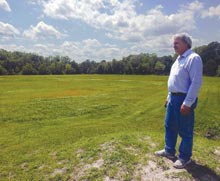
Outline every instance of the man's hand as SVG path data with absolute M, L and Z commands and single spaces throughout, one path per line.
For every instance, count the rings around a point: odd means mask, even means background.
M 181 109 L 180 111 L 182 115 L 188 115 L 190 112 L 190 107 L 186 106 L 187 105 L 182 104 Z
M 166 109 L 168 102 L 168 101 L 166 99 L 164 106 Z

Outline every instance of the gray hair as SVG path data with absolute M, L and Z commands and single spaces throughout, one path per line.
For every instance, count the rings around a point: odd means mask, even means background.
M 192 41 L 189 35 L 185 33 L 180 33 L 182 34 L 178 34 L 174 35 L 174 38 L 180 38 L 183 42 L 187 44 L 190 49 L 192 46 Z

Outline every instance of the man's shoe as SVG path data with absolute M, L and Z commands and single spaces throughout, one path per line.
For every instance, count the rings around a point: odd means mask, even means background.
M 169 158 L 170 159 L 174 159 L 175 157 L 175 155 L 170 154 L 165 151 L 165 149 L 162 150 L 158 151 L 155 152 L 156 157 L 157 156 L 160 156 Z
M 177 159 L 173 166 L 178 169 L 181 169 L 186 167 L 187 165 L 191 163 L 191 159 L 190 159 L 186 161 L 181 159 Z

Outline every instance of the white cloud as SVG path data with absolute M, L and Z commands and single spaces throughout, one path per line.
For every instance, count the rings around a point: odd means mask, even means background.
M 136 15 L 134 1 L 129 0 L 125 0 L 121 2 L 118 0 L 113 0 L 109 1 L 103 0 L 85 0 L 77 1 L 73 2 L 69 0 L 51 0 L 47 2 L 45 1 L 43 5 L 44 7 L 44 11 L 45 15 L 53 18 L 70 19 L 79 19 L 96 28 L 100 28 L 113 31 L 116 27 L 121 28 L 125 28 L 130 26 L 129 20 L 131 17 Z
M 121 0 L 123 1 L 115 0 L 108 1 L 104 0 L 83 0 L 79 1 L 63 0 L 49 0 L 42 3 L 44 10 L 43 10 L 45 15 L 54 18 L 58 18 L 67 20 L 72 19 L 79 19 L 83 21 L 93 27 L 106 30 L 108 37 L 133 42 L 138 42 L 145 39 L 146 36 L 152 35 L 156 36 L 161 35 L 183 31 L 189 31 L 196 28 L 195 15 L 203 8 L 203 4 L 197 0 L 179 8 L 181 9 L 176 13 L 168 15 L 163 13 L 163 7 L 159 5 L 144 14 L 137 14 L 136 9 L 137 1 L 127 0 Z
M 37 52 L 46 52 L 44 51 L 48 49 L 48 45 L 42 44 L 35 44 L 34 47 L 35 48 L 37 49 Z
M 203 2 L 202 4 L 200 1 L 196 0 L 195 1 L 188 4 L 181 6 L 184 8 L 182 9 L 187 9 L 191 11 L 191 12 L 196 11 L 197 12 L 204 8 Z
M 6 0 L 0 0 L 0 8 L 4 9 L 6 11 L 11 12 L 11 9 L 9 5 Z
M 10 44 L 4 45 L 6 44 L 0 44 L 0 49 L 4 49 L 8 51 L 18 51 L 25 52 L 23 51 L 31 52 L 24 47 L 25 46 L 21 46 L 14 44 Z
M 51 43 L 37 44 L 29 45 L 28 47 L 24 46 L 19 46 L 15 44 L 7 44 L 9 45 L 0 44 L 0 49 L 4 49 L 10 51 L 15 51 L 30 52 L 45 56 L 53 56 L 57 55 L 64 56 L 68 56 L 73 60 L 80 62 L 87 60 L 87 59 L 96 61 L 107 60 L 109 61 L 113 59 L 113 58 L 117 59 L 121 59 L 121 57 L 129 55 L 129 54 L 133 52 L 125 48 L 121 48 L 116 45 L 112 44 L 110 44 L 102 43 L 95 39 L 89 39 L 85 40 L 76 42 L 70 41 L 64 41 L 63 43 L 59 44 L 49 44 Z
M 34 5 L 38 4 L 42 4 L 43 1 L 41 0 L 28 0 L 27 3 L 30 4 Z
M 32 26 L 27 30 L 25 30 L 23 34 L 24 34 L 25 37 L 36 40 L 39 39 L 55 38 L 58 39 L 65 36 L 65 35 L 61 33 L 52 26 L 50 25 L 48 25 L 42 21 L 41 21 L 35 26 L 36 27 Z
M 116 45 L 106 44 L 104 42 L 104 44 L 95 39 L 88 39 L 80 42 L 76 42 L 66 41 L 57 49 L 60 51 L 56 52 L 62 55 L 66 55 L 69 56 L 74 59 L 79 61 L 83 61 L 87 59 L 98 61 L 102 60 L 104 59 L 109 60 L 110 56 L 112 58 L 121 58 L 121 57 L 123 53 L 122 49 L 118 48 Z
M 52 55 L 53 56 L 57 55 L 64 56 L 68 56 L 72 59 L 78 62 L 81 62 L 87 60 L 87 59 L 92 60 L 98 61 L 105 60 L 120 59 L 121 57 L 129 55 L 132 51 L 128 49 L 119 47 L 113 44 L 110 44 L 102 43 L 95 39 L 89 39 L 85 40 L 76 42 L 70 41 L 64 41 L 63 43 L 59 44 L 36 44 L 22 51 L 38 53 L 39 55 L 48 56 Z M 7 50 L 13 49 L 14 51 L 15 46 L 11 46 L 11 48 L 7 46 Z M 19 51 L 22 49 L 16 49 Z
M 205 10 L 202 12 L 202 16 L 203 18 L 208 17 L 212 17 L 216 16 L 220 18 L 220 5 L 219 5 L 215 7 L 211 7 L 207 10 Z
M 140 43 L 134 44 L 135 45 L 131 46 L 130 51 L 135 53 L 137 54 L 146 52 L 149 53 L 156 53 L 157 51 L 158 56 L 164 55 L 168 55 L 173 54 L 173 48 L 172 44 L 173 38 L 173 34 L 164 34 L 166 35 L 156 36 L 148 36 L 145 40 Z
M 3 37 L 14 37 L 16 35 L 20 34 L 19 30 L 14 27 L 13 25 L 6 23 L 0 21 L 0 35 Z
M 147 11 L 140 13 L 137 10 L 141 5 L 140 1 L 134 0 L 56 0 L 29 0 L 28 3 L 30 3 L 34 6 L 36 5 L 44 13 L 39 17 L 44 20 L 48 17 L 55 19 L 62 19 L 55 23 L 68 21 L 70 23 L 75 20 L 80 20 L 79 24 L 85 23 L 89 25 L 88 32 L 91 30 L 90 28 L 98 29 L 98 32 L 105 33 L 105 37 L 98 36 L 101 40 L 91 39 L 73 41 L 61 38 L 65 38 L 67 33 L 76 32 L 69 29 L 61 33 L 58 29 L 42 21 L 35 25 L 30 26 L 28 30 L 24 31 L 23 35 L 31 41 L 41 39 L 45 40 L 43 44 L 38 44 L 32 45 L 27 49 L 31 52 L 35 52 L 46 56 L 51 55 L 66 55 L 78 61 L 83 61 L 87 59 L 99 61 L 103 59 L 110 60 L 114 58 L 119 59 L 124 56 L 146 52 L 151 53 L 157 52 L 159 56 L 173 54 L 172 39 L 173 34 L 180 32 L 191 32 L 197 28 L 196 20 L 199 16 L 198 15 L 205 17 L 219 16 L 219 11 L 220 5 L 216 7 L 210 7 L 205 15 L 204 10 L 205 10 L 202 2 L 197 0 L 178 6 L 178 2 L 177 5 L 176 12 L 167 13 L 162 5 L 158 5 Z M 120 42 L 120 45 L 101 43 L 106 41 L 106 37 L 113 39 L 114 42 Z M 52 44 L 48 44 L 52 38 L 54 41 L 56 39 L 67 40 L 61 43 Z M 3 31 L 0 23 L 0 34 L 11 32 L 5 30 Z M 20 32 L 15 28 L 14 33 L 15 35 Z M 74 39 L 78 39 L 84 36 L 75 37 L 78 35 L 75 35 Z M 123 42 L 117 41 L 119 40 L 123 40 Z M 144 7 L 142 4 L 142 11 Z M 202 41 L 200 38 L 198 41 Z

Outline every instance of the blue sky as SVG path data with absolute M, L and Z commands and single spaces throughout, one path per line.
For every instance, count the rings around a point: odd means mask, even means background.
M 33 52 L 44 56 L 57 55 L 68 56 L 75 61 L 81 62 L 87 59 L 98 61 L 105 60 L 120 59 L 131 54 L 148 53 L 155 53 L 159 56 L 170 55 L 174 53 L 172 45 L 172 38 L 174 34 L 184 32 L 188 33 L 191 37 L 193 41 L 193 47 L 207 44 L 213 41 L 220 41 L 220 0 L 196 0 L 192 1 L 188 0 L 171 0 L 167 1 L 163 0 L 67 0 L 0 0 L 0 48 L 11 51 Z

